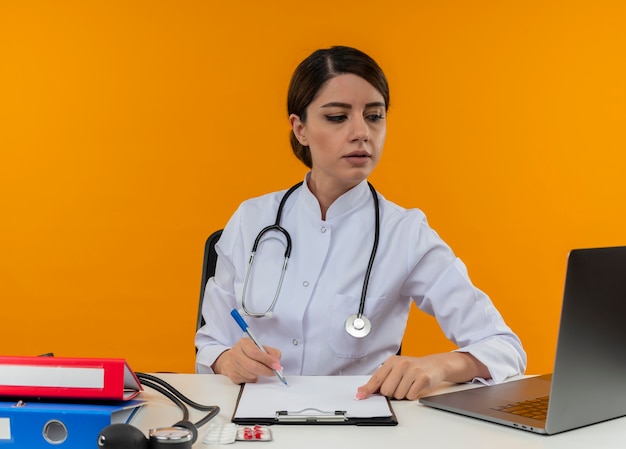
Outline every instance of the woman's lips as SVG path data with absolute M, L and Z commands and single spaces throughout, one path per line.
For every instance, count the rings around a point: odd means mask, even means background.
M 362 165 L 368 162 L 370 158 L 370 155 L 366 153 L 352 153 L 345 156 L 343 157 L 348 160 L 352 163 L 356 165 Z

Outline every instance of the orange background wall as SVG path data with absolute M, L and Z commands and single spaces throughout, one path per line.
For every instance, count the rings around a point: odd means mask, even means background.
M 47 0 L 0 3 L 0 292 L 1 303 L 0 354 L 32 355 L 52 351 L 58 355 L 125 357 L 137 371 L 194 371 L 193 341 L 204 238 L 213 230 L 222 227 L 242 199 L 286 187 L 303 178 L 304 168 L 290 153 L 285 105 L 286 86 L 294 66 L 314 49 L 337 44 L 355 45 L 372 55 L 386 71 L 392 87 L 392 105 L 388 120 L 388 139 L 381 164 L 370 180 L 386 197 L 406 207 L 423 208 L 433 226 L 467 264 L 475 284 L 490 294 L 510 325 L 520 334 L 529 355 L 529 373 L 547 372 L 552 368 L 567 253 L 573 247 L 626 245 L 626 26 L 626 3 L 619 1 L 422 1 L 408 2 L 178 1 L 150 0 L 93 2 Z M 412 312 L 404 353 L 417 354 L 449 348 L 431 318 Z

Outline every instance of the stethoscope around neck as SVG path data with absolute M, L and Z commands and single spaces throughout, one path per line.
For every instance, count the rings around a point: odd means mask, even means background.
M 264 228 L 260 231 L 255 240 L 252 248 L 244 281 L 242 292 L 242 308 L 244 313 L 253 318 L 272 317 L 274 309 L 280 293 L 292 247 L 292 241 L 289 232 L 284 228 L 280 224 L 283 209 L 286 202 L 290 195 L 301 186 L 304 182 L 299 182 L 288 190 L 281 199 L 277 213 L 275 223 Z M 247 287 L 253 263 L 260 241 L 265 234 L 276 231 L 283 234 L 286 240 L 286 246 L 284 256 L 284 260 L 278 285 L 273 299 L 269 307 L 263 312 L 255 312 L 248 309 L 245 303 Z M 373 186 L 368 181 L 368 185 L 371 192 L 375 208 L 375 232 L 373 246 L 364 278 L 359 308 L 357 314 L 349 316 L 345 321 L 345 330 L 352 336 L 358 338 L 362 338 L 368 335 L 371 330 L 371 323 L 369 319 L 363 315 L 364 310 L 366 295 L 372 268 L 378 246 L 380 230 L 380 218 L 379 205 L 377 193 Z

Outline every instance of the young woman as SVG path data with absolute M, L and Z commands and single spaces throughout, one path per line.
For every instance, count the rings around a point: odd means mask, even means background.
M 416 399 L 424 389 L 433 387 L 443 381 L 462 382 L 477 380 L 496 383 L 525 371 L 526 356 L 518 337 L 509 329 L 487 295 L 473 285 L 462 262 L 428 224 L 424 214 L 419 209 L 405 209 L 385 199 L 366 180 L 381 159 L 386 133 L 386 116 L 389 106 L 389 90 L 386 77 L 376 62 L 363 52 L 345 46 L 315 51 L 298 66 L 293 75 L 288 92 L 288 107 L 293 152 L 310 170 L 303 181 L 288 191 L 281 191 L 245 201 L 230 219 L 217 245 L 218 263 L 215 275 L 207 284 L 202 311 L 207 324 L 196 333 L 197 372 L 222 373 L 237 383 L 256 381 L 259 376 L 274 376 L 274 370 L 284 370 L 284 375 L 372 375 L 356 394 L 359 399 L 376 392 L 399 399 Z M 456 351 L 419 357 L 396 355 L 404 333 L 411 300 L 423 311 L 435 317 L 447 337 L 459 347 Z M 242 338 L 242 332 L 230 315 L 231 309 L 239 309 L 268 353 L 260 351 L 249 338 Z M 288 254 L 289 258 L 284 273 L 281 269 Z

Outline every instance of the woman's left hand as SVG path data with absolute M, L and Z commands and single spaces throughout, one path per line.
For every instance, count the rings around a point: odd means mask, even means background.
M 476 377 L 491 378 L 487 368 L 472 355 L 464 352 L 448 352 L 421 357 L 393 356 L 389 357 L 373 375 L 367 383 L 357 389 L 356 399 L 364 399 L 377 392 L 385 396 L 396 399 L 405 399 L 414 400 L 420 397 L 421 393 L 436 386 L 445 381 L 458 383 L 470 381 Z

